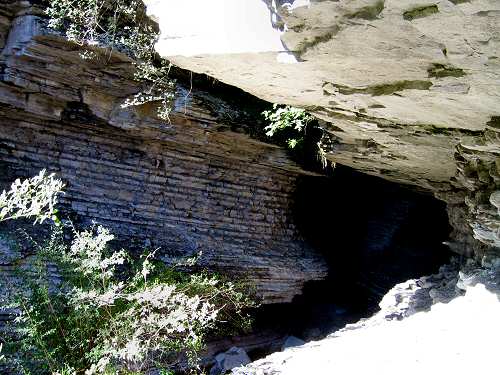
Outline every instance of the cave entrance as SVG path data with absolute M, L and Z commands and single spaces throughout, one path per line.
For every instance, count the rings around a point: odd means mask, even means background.
M 326 280 L 310 283 L 305 287 L 302 295 L 296 297 L 292 303 L 263 306 L 257 314 L 256 325 L 262 328 L 271 328 L 307 341 L 320 338 L 348 324 L 370 316 L 378 310 L 378 304 L 382 298 L 395 284 L 437 272 L 440 266 L 448 262 L 452 254 L 443 242 L 447 240 L 451 230 L 445 204 L 432 196 L 417 192 L 409 188 L 339 166 L 329 177 L 303 177 L 297 186 L 294 213 L 296 223 L 306 241 L 323 254 L 329 266 L 329 275 Z

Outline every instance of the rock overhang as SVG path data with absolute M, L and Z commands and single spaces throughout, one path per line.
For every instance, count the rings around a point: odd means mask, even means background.
M 180 67 L 209 75 L 268 101 L 289 104 L 305 108 L 324 121 L 323 125 L 332 142 L 326 146 L 327 158 L 373 175 L 433 192 L 439 197 L 466 210 L 467 223 L 462 223 L 464 232 L 474 230 L 475 236 L 498 248 L 498 218 L 492 205 L 477 198 L 479 191 L 488 196 L 499 189 L 499 162 L 500 155 L 499 126 L 493 126 L 500 113 L 500 3 L 490 0 L 452 1 L 379 0 L 333 1 L 287 1 L 253 0 L 254 6 L 268 5 L 267 26 L 280 31 L 282 44 L 298 61 L 293 64 L 284 64 L 278 60 L 279 50 L 247 51 L 241 46 L 239 53 L 206 53 L 190 56 L 180 56 L 163 49 L 158 51 Z M 208 14 L 200 28 L 210 29 L 210 18 Z M 161 22 L 163 12 L 155 11 L 155 18 Z M 161 34 L 159 45 L 168 36 Z
M 340 138 L 371 139 L 395 156 L 405 154 L 407 164 L 396 167 L 400 173 L 404 167 L 408 175 L 412 174 L 411 168 L 420 169 L 425 162 L 418 154 L 419 146 L 426 135 L 433 136 L 442 129 L 455 135 L 428 143 L 436 154 L 426 165 L 428 179 L 438 182 L 449 181 L 454 172 L 452 153 L 455 145 L 464 139 L 469 132 L 483 132 L 488 121 L 499 113 L 500 90 L 498 52 L 500 6 L 494 1 L 476 1 L 455 3 L 448 1 L 438 1 L 426 7 L 416 1 L 365 0 L 361 1 L 311 1 L 309 5 L 291 9 L 291 6 L 274 8 L 288 28 L 281 36 L 284 46 L 299 58 L 298 64 L 284 64 L 277 61 L 277 50 L 253 51 L 250 44 L 246 52 L 243 39 L 238 53 L 203 52 L 195 56 L 180 56 L 162 47 L 160 53 L 181 67 L 212 76 L 271 102 L 285 103 L 307 108 L 319 117 L 333 123 L 347 134 L 331 131 Z M 364 129 L 359 123 L 368 123 L 381 129 L 375 132 Z M 409 136 L 405 140 L 389 127 L 402 129 Z M 168 36 L 162 35 L 158 46 L 162 46 Z M 210 16 L 206 24 L 198 27 L 210 27 Z M 263 5 L 261 0 L 253 0 L 255 4 Z M 156 15 L 161 24 L 162 13 Z M 335 160 L 337 152 L 329 156 Z M 197 14 L 197 9 L 192 9 L 191 14 Z M 255 29 L 263 28 L 260 24 L 256 24 Z M 273 27 L 269 20 L 266 27 Z M 184 22 L 190 24 L 189 16 Z M 150 10 L 158 12 L 158 7 Z

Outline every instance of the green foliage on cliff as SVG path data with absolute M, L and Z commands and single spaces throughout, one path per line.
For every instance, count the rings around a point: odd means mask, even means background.
M 248 288 L 242 284 L 229 281 L 215 275 L 203 272 L 189 274 L 178 271 L 177 267 L 188 268 L 192 261 L 169 268 L 156 259 L 156 251 L 147 252 L 139 259 L 134 259 L 124 250 L 114 251 L 110 245 L 114 237 L 106 228 L 98 226 L 82 231 L 72 230 L 69 237 L 63 226 L 57 226 L 47 241 L 40 244 L 32 240 L 37 251 L 30 268 L 19 268 L 18 275 L 21 282 L 14 292 L 10 307 L 19 310 L 10 339 L 0 341 L 5 347 L 5 360 L 13 371 L 25 374 L 112 374 L 141 373 L 154 367 L 173 368 L 182 356 L 186 356 L 189 364 L 196 368 L 198 352 L 203 348 L 204 338 L 221 330 L 241 331 L 248 327 L 249 317 L 244 311 L 256 304 L 249 298 Z M 63 184 L 51 175 L 42 174 L 36 178 L 26 182 L 16 181 L 11 190 L 2 194 L 7 207 L 18 207 L 8 199 L 24 194 L 13 194 L 22 186 L 31 186 L 27 199 L 33 196 L 46 197 L 36 210 L 22 210 L 22 216 L 42 220 L 54 215 L 54 204 Z
M 139 105 L 147 102 L 156 101 L 161 103 L 158 113 L 161 118 L 168 119 L 175 91 L 175 82 L 168 77 L 170 65 L 167 61 L 159 58 L 156 53 L 154 47 L 159 35 L 157 28 L 147 17 L 141 0 L 47 0 L 46 13 L 49 17 L 49 26 L 54 29 L 63 32 L 68 39 L 82 46 L 81 57 L 91 59 L 96 57 L 93 48 L 98 47 L 103 47 L 115 49 L 125 53 L 135 60 L 136 69 L 136 79 L 149 84 L 147 89 L 125 102 L 123 106 L 134 105 Z
M 303 109 L 285 105 L 274 104 L 272 110 L 264 111 L 262 114 L 269 124 L 264 128 L 266 135 L 279 144 L 285 146 L 292 151 L 292 155 L 301 163 L 305 164 L 306 167 L 310 167 L 314 164 L 320 164 L 322 169 L 327 167 L 327 162 L 321 142 L 323 132 L 319 127 L 315 118 Z
M 265 128 L 266 134 L 268 137 L 272 137 L 280 141 L 284 141 L 289 148 L 292 149 L 303 143 L 306 126 L 315 119 L 302 109 L 289 106 L 274 104 L 272 110 L 262 112 L 264 117 L 270 123 Z

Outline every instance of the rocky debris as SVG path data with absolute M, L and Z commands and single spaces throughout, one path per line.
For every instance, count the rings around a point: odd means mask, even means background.
M 486 289 L 500 297 L 500 258 L 492 256 L 484 256 L 481 263 L 483 267 L 478 268 L 474 262 L 470 261 L 459 271 L 459 279 L 456 287 L 466 292 L 469 287 L 474 287 L 479 284 L 483 285 Z
M 76 225 L 85 226 L 95 221 L 108 227 L 122 241 L 121 246 L 140 251 L 145 247 L 161 247 L 160 255 L 167 263 L 202 252 L 199 264 L 221 272 L 247 278 L 265 303 L 290 301 L 308 280 L 321 279 L 326 276 L 327 268 L 323 258 L 302 239 L 292 216 L 295 180 L 306 172 L 290 160 L 284 149 L 253 139 L 235 127 L 220 123 L 214 103 L 232 117 L 239 109 L 219 98 L 208 99 L 209 93 L 179 84 L 175 107 L 168 124 L 157 117 L 157 102 L 123 109 L 123 101 L 141 90 L 143 86 L 133 79 L 134 68 L 127 56 L 115 51 L 96 49 L 97 56 L 91 60 L 80 57 L 81 48 L 47 29 L 39 9 L 25 2 L 1 3 L 0 11 L 0 40 L 7 40 L 0 54 L 0 187 L 4 188 L 16 178 L 34 175 L 46 167 L 65 181 L 67 188 L 61 202 L 63 212 L 77 218 Z M 242 123 L 241 128 L 250 128 L 252 124 Z
M 379 373 L 392 375 L 400 374 L 403 367 L 408 374 L 419 374 L 438 371 L 449 371 L 455 374 L 468 374 L 475 371 L 490 372 L 497 367 L 495 349 L 491 344 L 500 333 L 498 318 L 500 311 L 500 258 L 484 257 L 482 266 L 471 260 L 460 266 L 455 262 L 442 268 L 438 274 L 399 284 L 380 303 L 381 311 L 370 318 L 348 326 L 324 339 L 271 355 L 232 372 L 236 375 L 265 375 L 276 374 L 297 375 L 306 373 L 317 374 L 341 373 L 346 374 Z
M 305 344 L 305 341 L 302 340 L 294 336 L 288 336 L 281 348 L 281 351 L 283 351 L 289 348 L 291 348 L 303 345 Z
M 442 266 L 437 274 L 428 276 L 424 276 L 418 279 L 410 280 L 404 283 L 398 284 L 393 288 L 384 296 L 379 305 L 383 318 L 389 320 L 394 319 L 401 320 L 418 312 L 427 311 L 433 305 L 437 303 L 447 303 L 461 294 L 456 285 L 458 280 L 458 272 L 459 266 L 458 261 L 454 260 L 450 264 Z
M 206 366 L 210 365 L 217 354 L 226 350 L 232 347 L 238 347 L 244 349 L 247 353 L 251 353 L 256 350 L 262 351 L 268 353 L 278 351 L 283 344 L 286 338 L 283 334 L 269 329 L 262 329 L 245 335 L 225 337 L 216 339 L 210 339 L 206 348 L 201 355 L 204 358 L 202 362 Z
M 324 121 L 326 158 L 382 178 L 414 186 L 434 193 L 450 205 L 450 219 L 455 227 L 453 249 L 461 254 L 482 256 L 487 248 L 473 243 L 472 236 L 490 247 L 499 248 L 499 211 L 488 201 L 491 194 L 499 190 L 500 150 L 499 128 L 500 76 L 500 47 L 497 36 L 500 32 L 500 4 L 493 0 L 454 1 L 442 0 L 427 4 L 417 0 L 266 1 L 270 9 L 269 26 L 285 30 L 281 38 L 287 50 L 296 56 L 297 63 L 284 63 L 279 60 L 280 52 L 220 54 L 206 53 L 195 57 L 173 56 L 159 42 L 158 51 L 180 67 L 209 75 L 272 102 L 285 103 L 306 108 Z M 210 26 L 210 17 L 192 17 L 198 30 Z M 169 12 L 156 5 L 155 17 L 161 24 L 163 15 Z
M 215 358 L 215 364 L 210 371 L 210 375 L 219 375 L 224 374 L 229 371 L 235 368 L 249 364 L 251 361 L 246 352 L 241 348 L 233 347 L 223 353 L 218 354 Z
M 346 325 L 345 327 L 329 335 L 331 337 L 336 337 L 346 331 L 363 328 L 369 325 L 377 325 L 387 321 L 401 321 L 417 313 L 429 311 L 436 303 L 447 303 L 457 297 L 461 296 L 465 293 L 458 285 L 460 278 L 460 274 L 459 270 L 466 266 L 461 266 L 459 260 L 455 258 L 448 264 L 441 266 L 438 273 L 431 275 L 409 280 L 405 282 L 397 284 L 385 294 L 379 303 L 380 310 L 371 317 L 367 319 L 362 319 L 358 322 Z M 473 260 L 471 264 L 475 264 Z

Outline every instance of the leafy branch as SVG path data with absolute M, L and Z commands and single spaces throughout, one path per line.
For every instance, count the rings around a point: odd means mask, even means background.
M 58 196 L 61 192 L 64 186 L 63 182 L 56 178 L 54 174 L 47 174 L 46 170 L 42 170 L 38 175 L 32 178 L 22 181 L 18 179 L 12 184 L 9 191 L 3 191 L 0 195 L 0 222 L 7 220 L 34 217 L 36 223 L 42 223 L 49 218 L 58 221 L 56 215 L 57 211 L 55 207 L 58 201 Z

